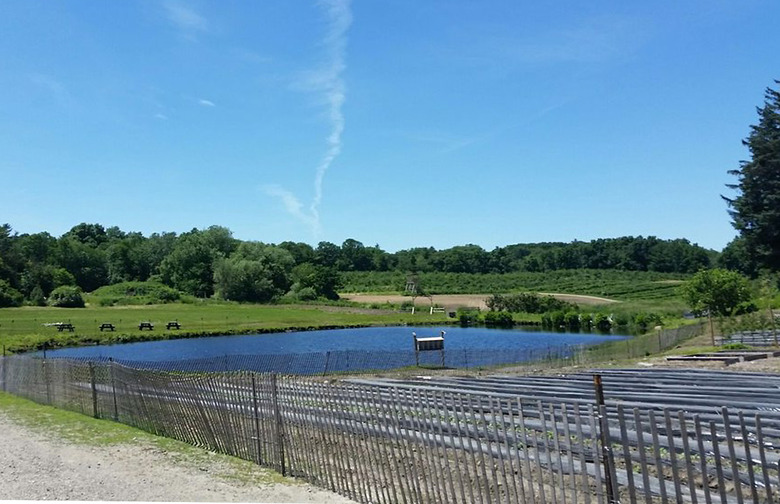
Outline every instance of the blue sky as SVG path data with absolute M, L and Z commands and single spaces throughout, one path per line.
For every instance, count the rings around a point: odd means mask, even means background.
M 735 236 L 721 194 L 732 195 L 724 185 L 735 180 L 726 173 L 749 155 L 741 143 L 756 119 L 765 88 L 780 78 L 780 3 L 775 0 L 600 1 L 543 2 L 432 0 L 344 1 L 210 1 L 143 0 L 126 2 L 4 0 L 0 5 L 0 219 L 21 233 L 47 231 L 57 236 L 83 221 L 147 234 L 223 225 L 242 240 L 340 243 L 349 237 L 390 251 L 417 246 L 449 247 L 473 242 L 486 248 L 524 242 L 587 240 L 630 235 L 682 238 L 719 251 Z

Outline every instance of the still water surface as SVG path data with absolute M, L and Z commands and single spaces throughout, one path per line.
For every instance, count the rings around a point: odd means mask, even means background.
M 416 332 L 418 337 L 437 336 L 441 330 L 446 331 L 445 346 L 448 350 L 463 349 L 532 349 L 553 348 L 583 344 L 596 344 L 606 341 L 627 338 L 623 336 L 577 333 L 556 333 L 536 331 L 532 328 L 507 330 L 482 328 L 393 326 L 389 327 L 380 327 L 292 332 L 252 335 L 207 337 L 62 349 L 48 352 L 51 357 L 98 357 L 142 361 L 165 361 L 208 358 L 229 355 L 295 354 L 350 350 L 387 351 L 413 351 L 412 332 Z

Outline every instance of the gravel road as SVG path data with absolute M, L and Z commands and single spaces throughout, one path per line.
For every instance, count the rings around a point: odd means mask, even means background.
M 92 446 L 55 439 L 16 422 L 0 411 L 0 500 L 161 501 L 262 502 L 351 503 L 349 499 L 291 480 L 287 483 L 257 483 L 258 479 L 273 479 L 268 470 L 255 466 L 249 468 L 250 474 L 240 478 L 231 472 L 224 456 L 207 453 L 196 458 L 183 460 L 176 454 L 164 451 L 148 443 Z

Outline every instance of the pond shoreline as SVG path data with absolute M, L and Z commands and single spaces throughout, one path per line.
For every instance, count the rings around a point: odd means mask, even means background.
M 358 324 L 318 325 L 235 329 L 226 329 L 211 331 L 156 332 L 151 331 L 135 333 L 116 333 L 114 337 L 105 338 L 100 341 L 93 339 L 87 335 L 82 339 L 68 341 L 69 344 L 62 344 L 63 342 L 53 338 L 31 347 L 10 347 L 5 349 L 12 354 L 22 354 L 47 350 L 103 345 L 117 345 L 134 343 L 210 337 L 254 335 L 318 331 L 323 330 L 354 329 L 374 327 L 389 327 L 401 325 L 410 326 L 460 325 L 457 320 L 442 322 L 416 322 L 412 324 L 387 323 L 365 324 Z

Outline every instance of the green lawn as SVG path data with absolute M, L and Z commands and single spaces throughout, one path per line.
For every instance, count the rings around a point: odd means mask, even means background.
M 244 334 L 281 331 L 288 329 L 302 329 L 383 325 L 441 323 L 447 320 L 446 314 L 400 313 L 383 310 L 358 310 L 342 307 L 290 305 L 188 304 L 172 303 L 160 305 L 72 308 L 29 307 L 0 309 L 0 344 L 8 352 L 18 352 L 42 347 L 45 342 L 50 347 L 84 344 L 123 342 L 223 334 Z M 43 324 L 67 321 L 75 326 L 75 332 L 58 332 L 57 328 Z M 177 319 L 182 326 L 182 330 L 165 330 L 165 323 Z M 142 321 L 151 321 L 154 325 L 154 331 L 139 331 L 138 324 Z M 99 325 L 105 322 L 114 323 L 116 332 L 100 332 Z

